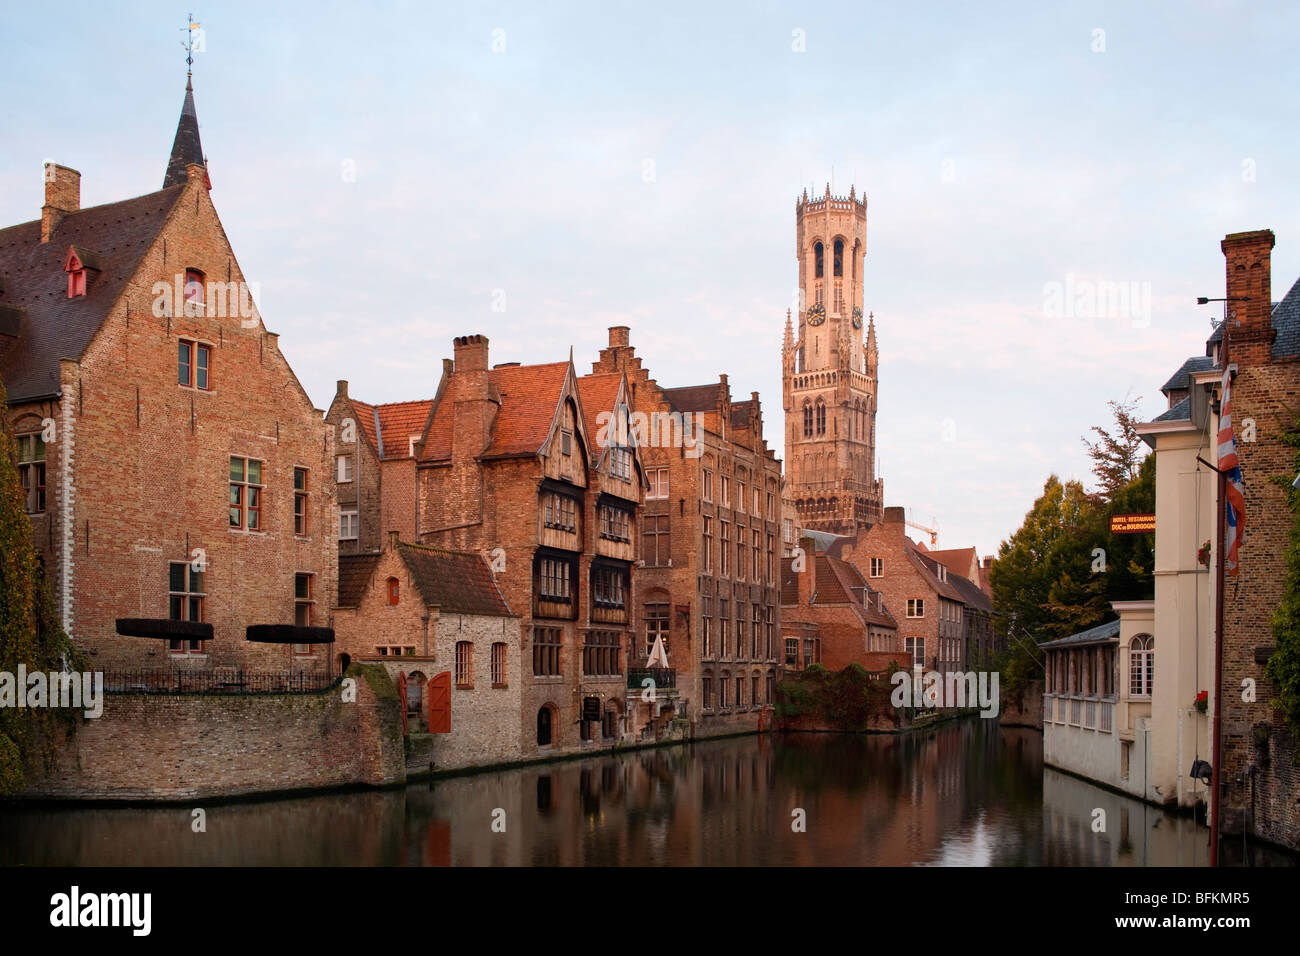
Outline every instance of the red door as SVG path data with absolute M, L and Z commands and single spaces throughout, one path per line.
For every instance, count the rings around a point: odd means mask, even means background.
M 429 733 L 451 733 L 451 672 L 447 671 L 436 675 L 428 681 L 429 717 Z

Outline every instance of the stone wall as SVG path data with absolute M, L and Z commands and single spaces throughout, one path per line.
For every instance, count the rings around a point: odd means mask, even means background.
M 1002 687 L 999 717 L 999 722 L 1002 726 L 1029 727 L 1041 730 L 1043 726 L 1043 681 L 1032 681 L 1021 691 L 1015 694 Z
M 81 721 L 74 734 L 58 747 L 57 764 L 51 775 L 33 784 L 22 796 L 33 799 L 147 801 L 198 801 L 255 794 L 358 785 L 381 786 L 405 782 L 397 693 L 382 668 L 354 666 L 347 673 L 356 680 L 356 702 L 345 702 L 341 685 L 319 693 L 230 696 L 198 695 L 109 694 L 101 718 Z

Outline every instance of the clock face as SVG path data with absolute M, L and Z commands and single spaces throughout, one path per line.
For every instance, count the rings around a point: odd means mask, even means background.
M 808 309 L 807 316 L 808 323 L 813 326 L 819 326 L 824 322 L 826 317 L 824 307 L 819 304 L 815 304 Z

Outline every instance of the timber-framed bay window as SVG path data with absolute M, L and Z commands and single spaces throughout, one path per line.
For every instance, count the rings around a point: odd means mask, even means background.
M 568 495 L 548 491 L 543 493 L 543 520 L 546 527 L 564 531 L 573 532 L 577 530 L 576 514 L 578 509 L 576 500 Z
M 537 616 L 570 619 L 576 617 L 577 607 L 575 584 L 577 577 L 576 555 L 551 549 L 539 549 L 534 558 L 533 573 L 534 612 Z
M 625 623 L 628 618 L 627 608 L 630 589 L 630 580 L 629 569 L 624 565 L 597 561 L 592 564 L 590 572 L 592 606 L 591 619 L 608 622 Z
M 600 524 L 600 537 L 622 542 L 630 541 L 631 516 L 626 510 L 602 503 L 598 508 Z

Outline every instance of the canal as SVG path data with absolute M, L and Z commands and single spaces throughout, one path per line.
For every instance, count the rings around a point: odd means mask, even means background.
M 1188 817 L 1172 815 L 1042 766 L 1042 734 L 973 719 L 906 736 L 795 735 L 730 738 L 418 783 L 402 789 L 206 806 L 206 831 L 194 833 L 192 807 L 98 809 L 14 806 L 0 810 L 0 865 L 870 865 L 1205 865 L 1207 858 L 1206 830 Z M 1094 829 L 1097 809 L 1105 812 L 1104 831 Z

